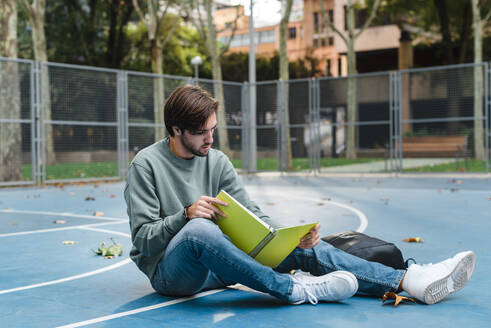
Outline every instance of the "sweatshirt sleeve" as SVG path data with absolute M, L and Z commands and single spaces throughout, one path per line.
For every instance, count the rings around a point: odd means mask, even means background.
M 156 194 L 154 176 L 151 170 L 134 162 L 130 165 L 124 195 L 127 206 L 127 213 L 129 217 L 131 231 L 132 241 L 135 247 L 145 256 L 151 256 L 159 253 L 165 248 L 172 238 L 187 222 L 183 215 L 184 208 L 175 213 L 164 218 L 160 217 L 160 202 Z
M 257 204 L 250 199 L 248 194 L 244 187 L 242 182 L 235 169 L 229 159 L 224 156 L 226 163 L 224 166 L 221 176 L 220 182 L 220 186 L 219 190 L 223 189 L 243 205 L 257 216 L 275 228 L 281 227 L 281 225 L 263 212 Z

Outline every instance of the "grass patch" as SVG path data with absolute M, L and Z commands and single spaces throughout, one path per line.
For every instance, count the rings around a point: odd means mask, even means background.
M 46 177 L 48 180 L 61 179 L 70 179 L 91 178 L 118 177 L 118 169 L 117 162 L 96 162 L 94 163 L 66 163 L 54 165 L 48 165 L 46 168 Z M 31 165 L 23 165 L 23 171 L 24 179 L 28 180 L 32 179 L 31 169 Z
M 352 160 L 344 158 L 321 158 L 321 167 L 327 167 L 348 165 L 366 163 L 378 161 L 383 161 L 383 158 L 361 158 Z M 257 171 L 271 171 L 278 170 L 278 160 L 275 158 L 263 158 L 257 160 Z M 292 171 L 308 170 L 310 167 L 310 163 L 309 158 L 293 158 L 292 161 Z M 242 161 L 239 159 L 232 159 L 231 161 L 234 167 L 238 169 L 242 169 Z
M 472 159 L 468 159 L 468 169 L 466 169 L 464 160 L 459 160 L 459 168 L 457 169 L 455 161 L 448 163 L 424 166 L 420 167 L 404 169 L 403 172 L 486 172 L 486 161 L 480 161 Z

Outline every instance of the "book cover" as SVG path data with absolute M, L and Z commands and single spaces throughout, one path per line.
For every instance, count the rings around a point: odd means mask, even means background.
M 258 217 L 244 206 L 223 190 L 215 197 L 226 202 L 228 206 L 214 205 L 226 214 L 226 218 L 218 217 L 217 224 L 225 235 L 226 234 L 237 247 L 254 258 L 259 262 L 266 266 L 275 267 L 279 265 L 293 250 L 300 243 L 300 239 L 308 233 L 317 223 L 312 223 L 298 226 L 276 229 L 271 226 Z

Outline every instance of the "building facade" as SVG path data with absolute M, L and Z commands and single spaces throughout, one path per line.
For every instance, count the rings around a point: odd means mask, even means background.
M 322 14 L 317 0 L 304 0 L 302 1 L 295 1 L 288 27 L 288 34 L 287 49 L 289 61 L 295 61 L 304 58 L 308 55 L 316 59 L 320 74 L 324 76 L 347 76 L 347 48 L 342 38 L 336 33 L 323 23 Z M 401 68 L 398 62 L 398 50 L 400 46 L 400 31 L 398 27 L 387 20 L 380 25 L 367 28 L 356 41 L 355 48 L 357 55 L 357 66 L 359 72 L 378 70 L 388 70 Z M 224 7 L 216 11 L 215 22 L 218 31 L 218 38 L 220 42 L 225 43 L 230 40 L 232 34 L 231 27 L 237 25 L 233 38 L 230 44 L 229 52 L 249 52 L 249 17 L 244 15 L 244 9 L 241 5 L 232 7 Z M 255 28 L 255 50 L 257 55 L 269 57 L 279 50 L 279 24 Z M 326 14 L 333 23 L 337 30 L 346 32 L 346 10 L 347 0 L 323 0 L 323 8 Z M 357 27 L 361 25 L 368 16 L 366 11 L 358 10 Z M 237 20 L 237 13 L 241 14 Z

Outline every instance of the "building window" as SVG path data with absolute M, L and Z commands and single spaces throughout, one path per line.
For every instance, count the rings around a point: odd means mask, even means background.
M 313 13 L 314 17 L 314 33 L 318 32 L 319 26 L 319 13 L 317 12 L 315 12 Z
M 331 69 L 331 59 L 327 59 L 327 65 L 326 69 L 327 73 L 327 76 L 332 76 Z
M 319 43 L 317 38 L 316 37 L 313 41 L 313 45 L 316 49 L 319 45 Z
M 321 39 L 321 46 L 324 47 L 326 46 L 326 41 L 324 37 L 322 38 Z
M 296 27 L 290 27 L 289 30 L 289 39 L 296 39 Z
M 328 44 L 329 46 L 333 46 L 334 44 L 334 38 L 333 36 L 329 36 L 328 39 Z
M 329 10 L 328 11 L 329 21 L 333 23 L 334 25 L 333 16 L 333 10 L 331 9 Z
M 341 58 L 342 57 L 338 58 L 338 76 L 342 76 L 342 62 Z

